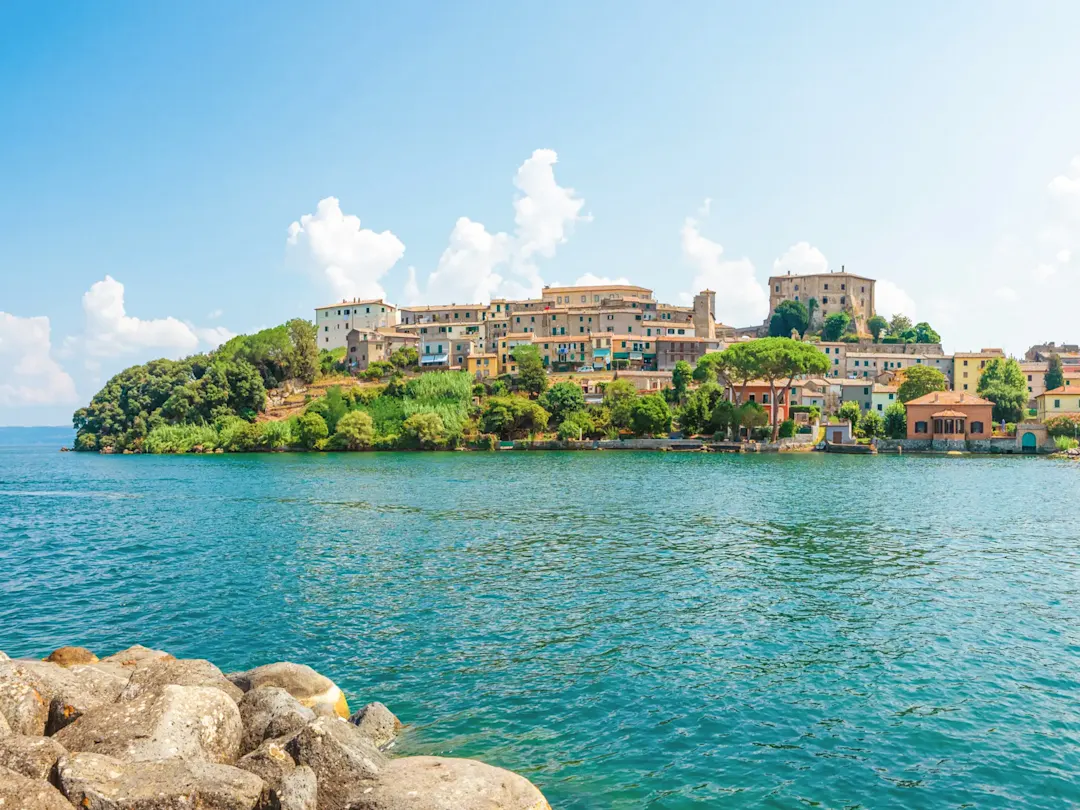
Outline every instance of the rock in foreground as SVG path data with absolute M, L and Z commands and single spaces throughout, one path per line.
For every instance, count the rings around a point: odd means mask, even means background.
M 310 667 L 289 662 L 282 662 L 261 666 L 247 671 L 228 675 L 229 679 L 245 692 L 264 686 L 272 686 L 284 689 L 304 705 L 319 714 L 334 714 L 347 719 L 350 713 L 345 696 L 336 684 Z
M 31 779 L 16 772 L 0 766 L 0 808 L 16 810 L 71 810 L 72 806 L 59 791 L 47 782 Z

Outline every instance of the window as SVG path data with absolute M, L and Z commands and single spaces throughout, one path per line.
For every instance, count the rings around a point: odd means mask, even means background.
M 366 307 L 365 310 L 365 314 L 370 314 L 370 307 Z
M 878 403 L 877 405 L 877 409 L 878 411 L 882 411 L 883 409 L 883 407 L 881 403 Z
M 841 290 L 845 290 L 846 288 L 846 284 L 842 283 L 840 288 Z
M 841 296 L 840 300 L 840 304 L 842 305 L 845 304 L 846 300 L 846 298 L 845 296 Z
M 774 290 L 775 292 L 779 292 L 780 291 L 780 287 L 779 285 L 775 285 L 775 289 Z
M 864 396 L 867 395 L 869 395 L 869 388 L 863 388 Z
M 824 285 L 824 289 L 827 290 L 829 289 L 829 287 L 828 283 L 825 283 Z
M 828 298 L 827 296 L 823 296 L 822 298 L 822 302 L 823 304 L 827 304 L 828 302 Z
M 328 326 L 324 326 L 324 332 L 328 332 L 329 331 Z
M 1027 375 L 1027 381 L 1030 382 L 1032 381 L 1032 375 L 1028 374 L 1030 375 Z
M 1054 406 L 1052 406 L 1056 409 L 1059 409 L 1061 405 L 1059 404 L 1061 403 L 1060 399 L 1055 399 L 1054 402 Z
M 919 433 L 923 434 L 927 433 L 927 423 L 924 421 L 917 421 L 915 424 L 915 433 Z
M 970 423 L 970 434 L 983 434 L 983 423 L 979 421 L 974 421 Z

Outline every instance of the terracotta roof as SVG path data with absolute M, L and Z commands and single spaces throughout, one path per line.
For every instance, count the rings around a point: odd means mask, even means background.
M 418 305 L 401 307 L 402 311 L 421 312 L 470 309 L 487 310 L 489 306 L 482 304 L 465 304 L 461 305 L 453 304 L 447 305 Z
M 872 393 L 896 393 L 898 390 L 898 386 L 875 383 L 872 388 Z
M 651 294 L 653 290 L 635 285 L 617 284 L 611 284 L 609 285 L 577 286 L 550 286 L 544 288 L 544 293 L 575 291 L 616 290 L 647 292 Z
M 932 418 L 967 418 L 967 414 L 951 410 L 944 410 L 931 414 Z
M 1063 394 L 1076 395 L 1080 395 L 1080 386 L 1073 387 L 1071 386 L 1062 386 L 1055 389 L 1049 390 L 1041 394 L 1037 398 L 1052 395 L 1059 395 Z
M 946 405 L 994 405 L 991 401 L 964 392 L 952 391 L 935 391 L 907 402 L 906 405 L 931 405 L 935 404 Z

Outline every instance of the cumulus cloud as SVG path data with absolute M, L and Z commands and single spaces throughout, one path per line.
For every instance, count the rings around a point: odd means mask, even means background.
M 52 356 L 50 319 L 44 316 L 22 317 L 0 311 L 0 406 L 55 405 L 70 404 L 77 400 L 74 381 Z
M 875 307 L 876 313 L 888 319 L 898 314 L 902 314 L 914 320 L 917 319 L 917 307 L 913 298 L 904 290 L 892 281 L 886 280 L 877 280 L 875 290 Z
M 826 258 L 820 250 L 804 240 L 793 245 L 781 256 L 774 261 L 773 270 L 775 275 L 781 275 L 788 274 L 797 275 L 818 274 L 828 272 L 828 263 Z
M 628 285 L 632 282 L 626 277 L 622 276 L 614 278 L 605 276 L 598 276 L 592 273 L 586 273 L 578 278 L 573 285 L 578 286 L 591 286 L 614 285 Z
M 222 326 L 201 328 L 171 316 L 153 319 L 144 319 L 127 314 L 125 303 L 125 286 L 107 274 L 104 279 L 93 284 L 81 298 L 86 326 L 81 334 L 67 338 L 64 343 L 65 355 L 80 354 L 90 368 L 98 368 L 100 359 L 136 355 L 143 357 L 162 356 L 176 358 L 191 354 L 201 349 L 214 348 L 235 334 Z
M 518 169 L 513 181 L 519 195 L 513 200 L 515 228 L 513 233 L 491 232 L 482 224 L 466 217 L 459 217 L 450 235 L 449 243 L 422 290 L 414 269 L 410 268 L 405 287 L 406 298 L 439 302 L 484 303 L 496 296 L 513 298 L 539 295 L 543 283 L 536 259 L 553 257 L 558 246 L 566 242 L 574 225 L 591 219 L 582 213 L 584 202 L 572 188 L 560 186 L 555 177 L 556 151 L 538 148 Z
M 287 244 L 301 262 L 325 281 L 338 298 L 381 298 L 386 294 L 379 281 L 403 256 L 406 247 L 391 231 L 385 230 L 380 233 L 362 227 L 358 216 L 344 214 L 336 197 L 327 197 L 318 202 L 315 214 L 306 214 L 289 226 Z
M 743 326 L 763 322 L 769 310 L 769 299 L 765 287 L 757 280 L 753 263 L 747 258 L 728 260 L 723 258 L 724 249 L 721 244 L 702 235 L 699 221 L 693 217 L 687 217 L 680 232 L 683 254 L 696 271 L 691 285 L 694 291 L 709 289 L 716 291 L 716 318 L 723 323 L 736 326 Z
M 1048 185 L 1048 189 L 1052 197 L 1061 202 L 1075 213 L 1080 214 L 1080 155 L 1073 158 L 1066 172 L 1052 179 Z
M 995 290 L 995 296 L 999 299 L 1006 302 L 1014 302 L 1017 298 L 1017 294 L 1016 290 L 1008 286 L 1001 286 Z

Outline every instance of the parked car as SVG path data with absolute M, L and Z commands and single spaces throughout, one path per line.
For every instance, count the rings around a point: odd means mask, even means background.
M 585 365 L 577 368 L 577 373 L 593 373 L 595 370 L 593 366 L 589 365 Z

